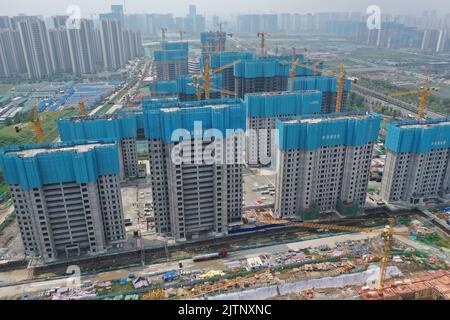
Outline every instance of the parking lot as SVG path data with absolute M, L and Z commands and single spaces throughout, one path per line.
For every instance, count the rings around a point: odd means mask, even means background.
M 152 209 L 152 197 L 150 185 L 147 179 L 136 184 L 122 187 L 122 197 L 126 230 L 129 235 L 139 230 L 144 234 L 151 233 L 154 229 L 154 224 L 150 221 L 147 225 L 147 220 L 154 220 L 154 213 Z
M 275 187 L 275 171 L 267 169 L 247 169 L 247 167 L 244 171 L 244 197 L 245 207 L 263 206 L 266 205 L 273 204 L 275 200 L 275 193 L 269 191 L 269 189 L 273 190 Z M 262 189 L 259 191 L 255 191 L 259 188 Z

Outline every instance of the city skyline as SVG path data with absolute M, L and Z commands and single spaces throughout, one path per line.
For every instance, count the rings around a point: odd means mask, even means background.
M 274 3 L 270 0 L 254 1 L 246 1 L 230 0 L 223 5 L 204 0 L 191 1 L 187 0 L 178 0 L 158 3 L 154 2 L 146 3 L 135 0 L 120 1 L 100 0 L 96 1 L 80 0 L 63 0 L 59 1 L 49 0 L 43 0 L 38 4 L 28 0 L 12 2 L 6 8 L 2 8 L 3 15 L 12 15 L 23 14 L 48 16 L 65 14 L 69 6 L 75 5 L 80 7 L 82 16 L 87 17 L 108 11 L 111 5 L 125 5 L 125 14 L 150 13 L 172 13 L 181 16 L 189 13 L 189 5 L 197 5 L 198 13 L 210 15 L 219 14 L 224 15 L 246 13 L 278 13 L 289 12 L 308 13 L 331 12 L 365 12 L 370 5 L 376 5 L 380 7 L 382 13 L 416 15 L 420 15 L 425 11 L 435 11 L 444 15 L 450 13 L 450 7 L 445 1 L 437 0 L 431 0 L 426 2 L 414 1 L 414 2 L 403 0 L 394 2 L 385 0 L 379 0 L 375 2 L 366 0 L 342 0 L 331 3 L 313 2 L 302 0 L 281 0 Z M 264 10 L 256 9 L 256 4 L 258 8 L 264 7 Z M 52 12 L 47 8 L 52 7 Z

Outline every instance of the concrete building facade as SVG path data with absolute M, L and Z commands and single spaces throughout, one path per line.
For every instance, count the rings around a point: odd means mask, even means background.
M 137 122 L 135 116 L 127 116 L 119 117 L 111 115 L 82 118 L 77 117 L 69 119 L 62 119 L 58 121 L 58 125 L 60 133 L 61 140 L 66 142 L 73 141 L 86 140 L 113 139 L 117 142 L 119 150 L 120 174 L 121 179 L 138 177 L 138 166 L 137 141 Z
M 247 94 L 245 97 L 245 104 L 247 112 L 247 128 L 246 151 L 246 163 L 251 166 L 267 166 L 273 164 L 276 152 L 275 136 L 276 122 L 277 119 L 285 119 L 289 117 L 312 114 L 319 114 L 321 110 L 321 105 L 322 97 L 320 91 L 305 91 L 301 92 L 275 92 Z
M 204 105 L 147 110 L 145 115 L 148 123 L 158 124 L 147 131 L 152 189 L 157 232 L 174 238 L 178 241 L 189 241 L 204 237 L 226 234 L 230 226 L 241 221 L 243 195 L 243 144 L 245 124 L 244 106 L 237 100 L 232 104 L 221 104 L 212 106 L 203 101 Z M 217 129 L 224 133 L 223 138 L 198 136 L 194 127 L 196 122 L 202 122 L 203 130 Z M 213 140 L 217 148 L 214 152 L 212 163 L 194 158 L 197 150 L 201 155 L 208 151 Z M 191 135 L 181 140 L 172 140 L 173 130 L 182 128 Z M 241 130 L 237 132 L 225 135 L 226 129 Z M 179 154 L 178 161 L 171 156 Z M 180 127 L 174 127 L 176 123 L 184 124 Z
M 384 201 L 420 205 L 428 198 L 438 197 L 449 198 L 450 188 L 450 119 L 439 119 L 426 121 L 405 121 L 394 123 L 389 126 L 386 141 L 387 156 L 383 176 L 381 190 L 381 196 Z
M 189 46 L 188 42 L 161 42 L 161 49 L 154 52 L 154 56 L 156 72 L 157 79 L 161 81 L 171 81 L 175 80 L 180 76 L 187 76 L 189 73 Z
M 275 214 L 281 218 L 300 218 L 304 220 L 316 220 L 321 212 L 338 211 L 343 215 L 350 215 L 357 214 L 364 205 L 369 180 L 373 146 L 377 139 L 381 118 L 377 114 L 353 113 L 340 113 L 317 116 L 304 116 L 283 121 L 277 119 L 277 128 L 279 132 L 277 147 L 277 168 L 275 208 Z
M 26 254 L 37 257 L 46 262 L 77 257 L 85 255 L 93 255 L 104 252 L 110 248 L 122 247 L 126 237 L 119 180 L 119 166 L 117 145 L 111 141 L 81 144 L 72 144 L 66 143 L 16 147 L 3 150 L 0 156 L 0 163 L 5 176 L 5 182 L 9 185 Z
M 48 77 L 54 74 L 54 60 L 53 62 L 49 44 L 47 30 L 44 21 L 43 21 L 37 17 L 29 16 L 20 16 L 14 18 L 19 32 L 24 54 L 28 78 L 41 78 Z
M 325 114 L 330 113 L 334 113 L 336 110 L 336 106 L 338 86 L 338 82 L 336 78 L 337 77 L 318 75 L 314 76 L 298 77 L 294 80 L 294 86 L 293 84 L 294 91 L 311 90 L 319 90 L 322 94 L 322 108 L 321 113 Z M 341 112 L 347 111 L 347 105 L 349 93 L 351 89 L 351 80 L 346 80 L 342 97 Z

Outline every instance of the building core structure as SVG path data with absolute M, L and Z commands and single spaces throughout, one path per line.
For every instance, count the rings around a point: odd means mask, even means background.
M 285 119 L 294 116 L 317 114 L 321 113 L 321 106 L 322 96 L 319 91 L 305 91 L 301 92 L 275 92 L 247 94 L 244 99 L 247 115 L 246 163 L 251 166 L 267 166 L 275 163 L 276 147 L 275 141 L 276 139 L 276 119 Z
M 426 199 L 437 197 L 448 199 L 450 194 L 450 119 L 435 119 L 433 120 L 409 120 L 392 123 L 388 128 L 386 140 L 386 158 L 381 189 L 381 198 L 387 202 L 401 202 L 409 204 L 423 204 Z
M 316 220 L 321 212 L 339 211 L 343 215 L 355 215 L 364 207 L 370 174 L 370 168 L 374 143 L 377 141 L 381 118 L 378 114 L 370 113 L 336 113 L 314 116 L 303 116 L 285 120 L 277 120 L 276 128 L 279 132 L 277 142 L 277 174 L 276 183 L 275 214 L 281 218 L 301 218 L 305 220 Z
M 86 255 L 94 255 L 105 252 L 110 248 L 121 248 L 126 239 L 119 179 L 120 170 L 117 144 L 111 139 L 97 142 L 69 143 L 57 143 L 8 147 L 1 150 L 0 157 L 0 165 L 4 174 L 4 179 L 10 190 L 26 254 L 30 256 L 38 257 L 46 263 L 62 259 L 68 259 Z
M 138 154 L 137 149 L 138 127 L 135 115 L 126 116 L 108 115 L 103 116 L 79 117 L 58 120 L 58 124 L 61 140 L 66 142 L 73 141 L 88 140 L 113 139 L 118 142 L 120 167 L 120 179 L 131 178 L 137 178 L 139 173 L 138 166 Z
M 243 195 L 243 180 L 245 121 L 245 109 L 241 101 L 236 99 L 218 99 L 214 100 L 185 103 L 176 102 L 158 106 L 154 105 L 144 110 L 146 138 L 148 138 L 151 181 L 157 233 L 170 236 L 179 241 L 189 241 L 204 237 L 211 237 L 227 234 L 228 228 L 234 224 L 241 222 Z M 205 159 L 205 155 L 209 155 L 212 159 Z

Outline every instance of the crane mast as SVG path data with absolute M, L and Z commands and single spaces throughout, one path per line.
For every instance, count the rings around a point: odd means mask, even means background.
M 39 143 L 41 143 L 45 142 L 45 137 L 43 132 L 42 123 L 39 117 L 39 112 L 37 104 L 34 107 L 34 118 L 32 122 L 34 132 L 37 139 Z
M 346 77 L 344 65 L 342 63 L 339 67 L 338 76 L 338 88 L 336 100 L 336 110 L 334 110 L 338 113 L 341 112 L 342 108 L 343 97 L 345 82 Z

